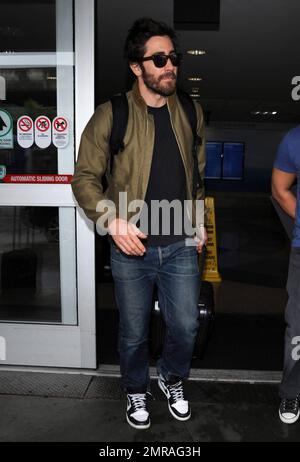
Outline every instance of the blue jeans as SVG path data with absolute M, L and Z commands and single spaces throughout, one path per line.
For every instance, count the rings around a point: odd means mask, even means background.
M 285 335 L 285 350 L 283 374 L 282 381 L 279 388 L 279 394 L 281 398 L 295 398 L 300 392 L 300 363 L 299 354 L 300 326 L 300 288 L 299 284 L 300 272 L 300 247 L 292 247 L 290 252 L 289 269 L 287 285 L 287 290 L 289 297 L 285 311 L 286 328 Z
M 118 349 L 120 357 L 121 379 L 121 387 L 128 393 L 146 392 L 149 384 L 149 372 L 148 337 L 154 285 L 156 283 L 158 290 L 159 305 L 165 321 L 167 330 L 162 356 L 157 363 L 157 371 L 170 381 L 188 377 L 199 322 L 198 301 L 201 284 L 198 263 L 198 254 L 195 246 L 186 246 L 184 240 L 165 246 L 147 246 L 144 256 L 128 256 L 117 247 L 111 240 L 111 267 L 115 285 L 115 295 L 119 313 L 119 340 Z

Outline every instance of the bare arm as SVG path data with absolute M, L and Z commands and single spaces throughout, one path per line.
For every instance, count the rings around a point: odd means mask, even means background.
M 288 173 L 278 169 L 274 168 L 272 172 L 272 195 L 274 199 L 276 199 L 285 212 L 293 218 L 295 218 L 296 208 L 296 198 L 290 190 L 290 188 L 296 178 L 296 174 L 292 173 Z

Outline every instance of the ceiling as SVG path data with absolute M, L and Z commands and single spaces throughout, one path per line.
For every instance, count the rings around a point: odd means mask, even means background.
M 181 50 L 184 54 L 184 62 L 180 69 L 179 84 L 190 93 L 196 93 L 204 108 L 207 120 L 211 123 L 216 122 L 261 123 L 259 122 L 299 124 L 300 116 L 300 101 L 293 101 L 291 95 L 293 87 L 292 82 L 293 77 L 300 76 L 300 62 L 298 55 L 300 36 L 299 20 L 300 16 L 300 0 L 220 0 L 220 24 L 218 30 L 182 30 L 178 31 Z M 96 10 L 96 104 L 108 99 L 115 93 L 128 89 L 131 83 L 127 64 L 123 58 L 123 45 L 129 28 L 138 17 L 149 16 L 173 25 L 174 21 L 174 0 L 95 0 Z M 5 14 L 0 16 L 0 52 L 8 50 L 23 51 L 54 51 L 56 46 L 55 13 L 55 0 L 24 1 L 20 0 L 0 0 L 0 8 Z M 200 3 L 205 1 L 209 5 L 211 0 L 185 0 L 185 5 L 191 9 L 191 13 L 201 13 Z M 55 91 L 55 84 L 48 75 L 42 77 L 46 82 L 49 95 Z M 186 54 L 187 49 L 205 49 L 206 54 L 202 56 L 191 56 Z M 28 86 L 33 79 L 33 84 L 41 84 L 28 74 L 23 76 Z M 198 76 L 203 79 L 199 82 L 188 82 L 187 77 Z M 273 115 L 263 114 L 253 115 L 258 111 L 278 112 Z M 11 71 L 7 71 L 12 87 L 14 76 Z M 19 91 L 23 90 L 19 81 L 14 84 Z M 192 1 L 195 7 L 189 7 Z
M 300 119 L 300 103 L 292 100 L 292 77 L 300 75 L 300 61 L 298 57 L 298 45 L 300 41 L 300 4 L 299 0 L 232 0 L 220 0 L 220 30 L 192 30 L 178 31 L 181 50 L 184 54 L 184 61 L 180 71 L 180 84 L 190 93 L 197 93 L 210 122 L 221 121 L 288 123 L 297 124 Z M 97 0 L 97 48 L 96 52 L 97 70 L 97 103 L 109 98 L 113 94 L 128 87 L 128 69 L 122 55 L 124 42 L 128 29 L 136 18 L 143 16 L 149 16 L 173 25 L 173 0 L 122 0 Z M 202 56 L 192 56 L 185 53 L 190 49 L 204 49 L 207 53 Z M 199 82 L 186 81 L 189 76 L 198 76 L 203 79 Z M 258 111 L 278 112 L 273 115 L 251 114 Z

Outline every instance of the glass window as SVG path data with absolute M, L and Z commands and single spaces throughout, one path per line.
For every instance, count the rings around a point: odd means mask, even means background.
M 245 144 L 240 142 L 206 142 L 206 158 L 205 179 L 222 179 L 241 180 L 244 176 L 244 156 Z
M 206 159 L 205 178 L 218 179 L 222 177 L 222 142 L 206 142 Z
M 75 289 L 70 286 L 66 288 L 61 266 L 60 239 L 63 238 L 64 251 L 71 247 L 70 254 L 75 256 L 75 237 L 68 227 L 63 236 L 59 226 L 65 227 L 66 219 L 74 218 L 75 212 L 74 208 L 40 207 L 0 207 L 0 257 L 1 263 L 0 268 L 1 280 L 0 303 L 0 321 L 11 321 L 65 323 L 77 323 L 75 319 L 67 318 L 67 313 L 62 315 L 62 304 L 67 305 L 71 308 L 76 297 Z M 68 278 L 75 265 L 69 262 L 70 266 L 64 277 Z
M 10 0 L 11 1 L 0 1 L 0 76 L 6 87 L 6 99 L 0 102 L 0 166 L 5 169 L 7 174 L 72 174 L 74 166 L 73 114 L 74 86 L 73 12 L 73 0 L 60 1 L 48 0 L 34 2 Z M 67 130 L 63 135 L 66 141 L 58 145 L 51 131 L 55 117 L 61 117 L 66 120 Z M 34 130 L 35 121 L 39 125 L 40 117 L 48 118 L 50 122 L 49 130 L 45 132 Z M 26 133 L 27 127 L 31 125 L 30 118 L 33 123 L 31 145 L 20 142 L 18 132 L 28 137 L 32 132 Z M 12 124 L 9 143 L 3 143 L 5 126 L 9 125 L 10 117 Z M 23 124 L 24 130 L 17 122 L 23 116 L 28 118 Z M 36 139 L 38 134 L 43 138 L 42 143 Z M 0 178 L 4 182 L 5 178 Z
M 235 143 L 224 142 L 223 157 L 223 179 L 243 179 L 244 171 L 243 173 L 244 167 L 244 143 L 234 142 Z
M 69 182 L 74 169 L 74 55 L 73 0 L 40 0 L 34 1 L 0 0 L 0 81 L 2 85 L 0 107 L 0 183 L 55 183 L 54 187 L 59 189 L 62 183 Z M 69 324 L 77 324 L 76 296 L 75 208 L 66 206 L 62 198 L 59 207 L 43 207 L 46 198 L 41 199 L 35 186 L 26 190 L 29 195 L 23 203 L 22 188 L 14 189 L 17 207 L 13 207 L 8 195 L 12 189 L 0 184 L 1 203 L 0 214 L 1 242 L 0 246 L 1 260 L 1 281 L 0 320 L 15 321 L 50 322 Z M 18 207 L 29 202 L 30 207 Z

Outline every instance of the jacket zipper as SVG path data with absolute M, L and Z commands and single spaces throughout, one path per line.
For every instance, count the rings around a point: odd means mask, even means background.
M 142 190 L 141 186 L 142 182 L 143 175 L 141 174 L 139 178 L 138 189 L 138 194 L 139 196 L 139 192 L 143 191 Z M 147 112 L 146 114 L 146 139 L 148 135 L 149 122 L 148 119 L 149 116 Z M 143 153 L 141 165 L 141 172 L 143 172 L 144 160 L 144 153 Z M 140 199 L 144 201 L 146 194 L 145 192 L 145 196 L 143 193 L 143 197 Z M 146 192 L 147 190 L 148 184 L 147 183 L 145 190 Z M 148 180 L 149 182 L 149 177 Z

